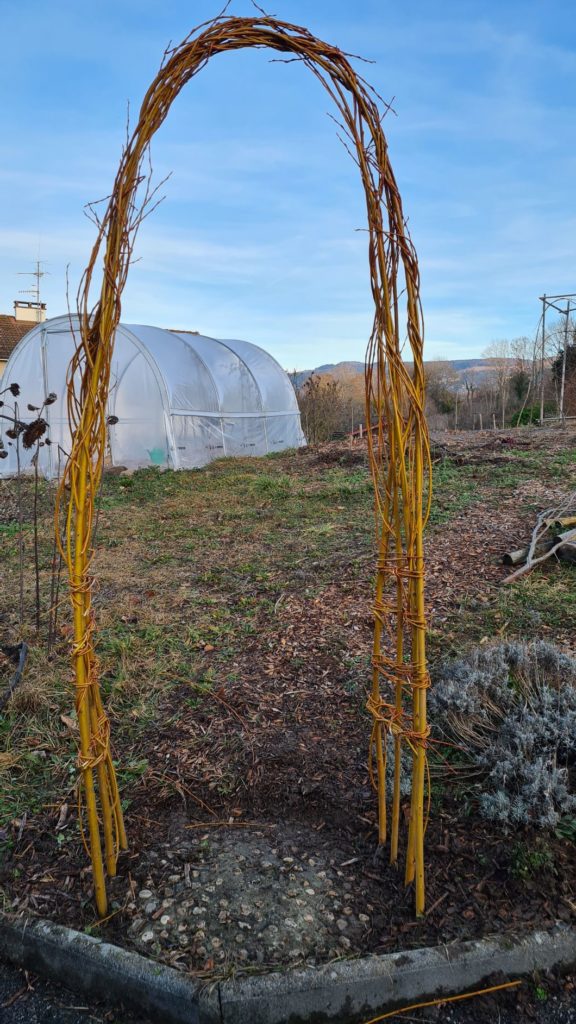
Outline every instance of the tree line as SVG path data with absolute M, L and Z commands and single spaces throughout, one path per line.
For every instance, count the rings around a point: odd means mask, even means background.
M 524 337 L 493 341 L 482 353 L 490 364 L 459 373 L 448 359 L 437 359 L 426 363 L 427 395 L 426 411 L 429 424 L 434 429 L 459 429 L 463 430 L 504 428 L 538 422 L 542 419 L 576 416 L 576 320 L 554 323 L 547 332 L 543 346 L 541 333 L 535 340 Z M 310 445 L 351 435 L 366 427 L 366 414 L 363 373 L 339 371 L 338 376 L 313 373 L 298 387 L 296 371 L 291 377 L 297 396 L 304 432 Z
M 436 360 L 426 364 L 427 384 L 427 413 L 430 425 L 438 429 L 473 429 L 504 428 L 576 415 L 576 322 L 572 321 L 554 323 L 543 341 L 541 333 L 535 340 L 523 337 L 493 341 L 482 353 L 491 363 L 480 372 L 472 370 L 468 373 L 458 374 L 448 360 Z

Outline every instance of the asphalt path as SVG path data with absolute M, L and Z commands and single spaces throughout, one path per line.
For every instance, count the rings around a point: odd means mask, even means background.
M 123 1011 L 109 1011 L 102 1007 L 98 1008 L 86 1001 L 82 996 L 41 980 L 29 972 L 26 973 L 0 962 L 0 1024 L 147 1024 L 146 1020 Z

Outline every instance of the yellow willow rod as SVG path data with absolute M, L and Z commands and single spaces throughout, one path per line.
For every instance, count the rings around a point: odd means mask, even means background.
M 386 776 L 385 737 L 383 743 L 383 725 L 379 717 L 374 717 L 373 738 L 376 749 L 378 816 L 378 842 L 382 845 L 386 842 L 387 836 Z M 380 670 L 378 664 L 378 659 L 380 655 L 382 623 L 380 616 L 376 613 L 374 626 L 372 698 L 374 707 L 378 709 L 380 690 Z M 384 586 L 384 574 L 379 569 L 377 578 L 375 599 L 377 607 L 383 596 Z M 381 553 L 387 552 L 387 533 L 382 529 L 381 546 Z
M 97 909 L 101 917 L 106 914 L 107 902 L 93 774 L 91 765 L 92 749 L 92 731 L 89 705 L 90 693 L 86 670 L 84 645 L 86 630 L 85 610 L 82 589 L 84 585 L 86 556 L 84 549 L 84 531 L 86 496 L 86 453 L 83 445 L 77 467 L 72 468 L 75 481 L 78 473 L 80 477 L 78 489 L 78 505 L 75 525 L 76 531 L 74 563 L 72 568 L 74 616 L 74 638 L 77 696 L 76 704 L 80 735 L 82 784 L 85 795 L 89 829 L 90 849 Z
M 101 446 L 96 449 L 96 472 L 92 464 L 92 453 L 102 435 L 102 429 L 94 431 L 95 422 L 102 414 L 98 397 L 98 377 L 102 361 L 102 350 L 98 349 L 94 362 L 87 355 L 84 374 L 87 396 L 77 428 L 67 473 L 72 488 L 66 524 L 66 543 L 64 553 L 69 568 L 74 616 L 74 656 L 80 741 L 81 786 L 84 792 L 88 825 L 89 852 L 92 864 L 96 904 L 101 917 L 107 912 L 107 904 L 97 804 L 93 773 L 96 768 L 105 846 L 106 868 L 109 875 L 115 875 L 118 846 L 126 849 L 126 838 L 119 795 L 109 747 L 109 729 L 95 676 L 95 659 L 92 641 L 91 600 L 89 579 L 90 545 L 96 487 L 101 466 Z M 66 476 L 60 486 L 59 499 L 66 481 Z M 57 530 L 59 520 L 57 504 L 56 518 Z
M 392 527 L 395 535 L 396 580 L 396 631 L 395 716 L 383 723 L 376 689 L 379 685 L 379 666 L 382 631 L 382 614 L 377 611 L 375 622 L 374 649 L 374 680 L 370 707 L 375 717 L 378 762 L 379 842 L 383 841 L 386 835 L 384 786 L 386 756 L 381 756 L 381 736 L 389 731 L 394 737 L 394 774 L 392 811 L 391 862 L 397 860 L 399 829 L 401 760 L 404 680 L 403 666 L 404 598 L 408 600 L 408 621 L 423 620 L 423 606 L 418 596 L 418 581 L 415 577 L 412 553 L 415 532 L 422 531 L 422 479 L 422 461 L 416 456 L 416 467 L 412 461 L 410 476 L 406 471 L 406 443 L 410 435 L 410 422 L 402 427 L 400 414 L 405 376 L 393 360 L 387 381 L 385 371 L 380 370 L 379 383 L 384 381 L 391 391 L 380 390 L 375 399 L 380 422 L 385 414 L 388 426 L 388 471 L 383 503 L 377 503 L 382 519 L 382 536 L 387 548 Z M 416 747 L 410 742 L 413 751 L 413 794 L 406 874 L 408 882 L 413 879 L 416 846 L 418 850 L 417 910 L 421 913 L 423 908 L 423 816 L 424 812 L 422 746 Z M 422 730 L 422 707 L 421 690 L 417 684 L 422 674 L 422 650 L 417 630 L 413 628 L 412 676 L 414 681 L 411 734 Z M 375 607 L 381 607 L 386 573 L 385 557 L 381 548 Z M 408 569 L 408 588 L 405 596 L 402 584 L 402 568 L 405 558 Z M 369 389 L 373 389 L 372 367 L 367 367 L 367 382 Z M 373 470 L 377 461 L 369 439 L 369 449 Z M 415 448 L 421 452 L 421 436 L 416 436 Z M 402 552 L 402 527 L 407 548 L 404 556 Z M 417 424 L 417 416 L 410 419 L 413 427 Z M 392 511 L 392 523 L 388 523 L 388 511 Z M 420 379 L 416 369 L 416 389 Z
M 396 619 L 397 623 L 395 701 L 396 721 L 391 724 L 390 732 L 394 738 L 394 764 L 390 858 L 392 863 L 396 862 L 398 851 L 401 769 L 401 724 L 403 697 L 401 671 L 403 663 L 403 634 L 401 626 L 403 619 L 403 588 L 399 570 L 396 580 Z M 382 604 L 386 579 L 386 567 L 393 523 L 398 538 L 399 532 L 399 506 L 397 490 L 394 486 L 394 463 L 396 452 L 392 444 L 386 485 L 387 501 L 386 519 L 391 502 L 393 515 L 391 524 L 381 522 L 381 537 L 375 604 L 377 610 Z M 383 741 L 387 741 L 388 731 L 377 711 L 376 731 L 378 774 L 379 844 L 385 843 L 387 836 L 387 783 L 386 774 L 387 750 L 382 751 Z M 373 707 L 379 708 L 381 673 L 379 662 L 381 656 L 383 619 L 381 613 L 375 616 L 374 641 L 374 662 L 372 695 Z M 398 570 L 402 567 L 402 553 L 397 542 L 394 556 Z
M 405 595 L 403 582 L 401 577 L 402 561 L 402 550 L 399 541 L 402 529 L 400 501 L 397 488 L 393 490 L 393 509 L 396 540 L 396 567 L 397 571 L 396 588 L 396 667 L 397 675 L 395 683 L 395 706 L 397 727 L 394 736 L 394 767 L 390 853 L 390 864 L 396 864 L 398 857 L 400 822 L 402 767 L 402 718 L 404 711 L 404 690 L 402 672 L 404 657 L 404 605 Z M 392 268 L 392 288 L 394 295 L 394 337 L 399 338 L 400 329 L 397 290 L 397 261 Z M 395 431 L 390 437 L 390 463 L 396 466 L 399 454 L 404 449 Z M 398 427 L 396 418 L 393 426 Z
M 424 452 L 428 455 L 426 434 L 422 435 L 423 402 L 420 394 L 422 382 L 420 346 L 415 352 L 414 380 L 407 386 L 405 369 L 397 360 L 392 346 L 387 348 L 390 359 L 389 377 L 379 357 L 378 389 L 374 403 L 381 423 L 385 411 L 388 430 L 388 473 L 383 502 L 376 499 L 387 541 L 390 530 L 388 515 L 392 512 L 397 561 L 395 715 L 383 722 L 380 702 L 372 689 L 371 710 L 376 715 L 375 726 L 379 755 L 382 733 L 394 734 L 394 773 L 392 819 L 391 860 L 395 861 L 398 850 L 400 799 L 401 748 L 403 732 L 410 737 L 409 744 L 412 750 L 412 794 L 405 881 L 411 882 L 416 874 L 416 913 L 422 913 L 424 908 L 424 790 L 426 773 L 425 740 L 427 729 L 423 681 L 425 677 L 425 633 L 423 591 L 423 559 L 422 555 Z M 411 650 L 412 722 L 403 728 L 403 651 L 404 625 L 411 625 Z M 376 453 L 369 439 L 369 454 L 377 490 L 380 477 L 379 470 L 384 446 L 379 427 L 379 448 Z M 385 781 L 382 760 L 379 756 L 379 837 L 381 843 L 386 830 L 382 826 Z M 377 611 L 375 622 L 375 667 L 379 667 L 383 616 Z M 378 574 L 375 606 L 377 610 L 382 604 L 386 566 Z M 401 568 L 405 558 L 408 590 L 403 594 Z M 369 391 L 373 394 L 373 371 L 369 364 L 366 377 Z M 408 397 L 412 402 L 404 423 L 401 410 Z M 404 530 L 405 555 L 403 551 L 402 526 Z M 404 611 L 405 595 L 407 599 L 406 618 Z M 407 454 L 409 459 L 409 474 L 406 465 Z M 371 364 L 373 357 L 371 350 L 368 356 Z M 409 454 L 406 446 L 411 442 Z
M 422 524 L 422 448 L 418 422 L 416 428 L 415 463 L 415 560 L 412 595 L 413 599 L 412 650 L 413 692 L 413 728 L 415 747 L 412 792 L 411 830 L 407 863 L 407 881 L 416 880 L 416 914 L 424 914 L 425 904 L 424 859 L 424 809 L 426 762 L 425 746 L 427 735 L 426 702 L 426 674 L 423 561 Z
M 381 1021 L 404 1014 L 413 1010 L 455 1002 L 461 1001 L 520 986 L 522 984 L 521 980 L 515 980 L 510 982 L 500 984 L 472 992 L 450 996 L 440 997 L 433 1000 L 408 1005 L 392 1011 L 387 1012 L 368 1021 L 363 1024 L 380 1024 Z
M 393 864 L 397 862 L 398 856 L 400 809 L 402 762 L 401 761 L 402 747 L 403 684 L 400 672 L 403 666 L 404 648 L 403 621 L 404 589 L 400 573 L 402 565 L 402 553 L 397 544 L 396 559 L 398 572 L 396 584 L 397 590 L 396 598 L 397 602 L 396 614 L 397 618 L 396 661 L 398 674 L 395 685 L 395 706 L 397 717 L 397 726 L 394 736 L 394 769 L 390 860 Z M 394 490 L 394 522 L 397 539 L 401 532 L 400 510 L 397 491 Z
M 91 690 L 91 722 L 93 737 L 103 736 L 103 743 L 97 766 L 97 772 L 102 813 L 102 824 L 104 836 L 106 865 L 107 872 L 112 878 L 116 873 L 118 846 L 126 848 L 126 841 L 119 795 L 109 745 L 109 725 L 102 705 L 99 687 L 92 685 Z M 99 350 L 92 368 L 90 378 L 90 389 L 92 404 L 97 420 L 103 425 L 104 419 L 104 409 L 98 406 L 98 388 L 100 369 Z M 96 475 L 90 465 L 90 529 L 93 520 L 96 491 L 101 473 L 102 445 L 105 440 L 101 426 Z M 84 592 L 85 608 L 85 617 L 87 621 L 91 612 L 91 594 L 89 588 Z M 94 654 L 92 649 L 88 654 L 92 679 L 94 676 Z M 89 533 L 87 532 L 86 558 L 88 557 Z M 87 560 L 83 571 L 88 572 Z

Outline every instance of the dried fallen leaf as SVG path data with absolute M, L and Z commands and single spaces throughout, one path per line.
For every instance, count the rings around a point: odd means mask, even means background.
M 56 826 L 56 831 L 63 829 L 65 827 L 68 811 L 68 803 L 63 803 L 60 808 L 58 820 Z

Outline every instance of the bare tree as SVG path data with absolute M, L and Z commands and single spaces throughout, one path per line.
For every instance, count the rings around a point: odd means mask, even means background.
M 576 323 L 569 313 L 569 308 L 562 318 L 551 325 L 549 336 L 551 356 L 551 375 L 554 386 L 558 415 L 563 418 L 566 413 L 566 398 L 570 399 L 571 389 L 571 381 L 574 371 L 574 365 L 576 361 Z
M 510 341 L 506 339 L 500 339 L 492 342 L 484 351 L 483 356 L 490 359 L 492 364 L 490 374 L 493 384 L 495 403 L 499 408 L 499 416 L 502 429 L 506 422 L 506 413 L 510 395 L 511 381 L 514 370 L 514 361 L 512 355 L 512 349 Z
M 440 358 L 425 363 L 426 393 L 426 407 L 429 423 L 435 425 L 433 419 L 444 420 L 444 423 L 438 421 L 438 427 L 447 425 L 450 417 L 456 429 L 458 425 L 459 392 L 461 387 L 461 378 L 449 360 Z

